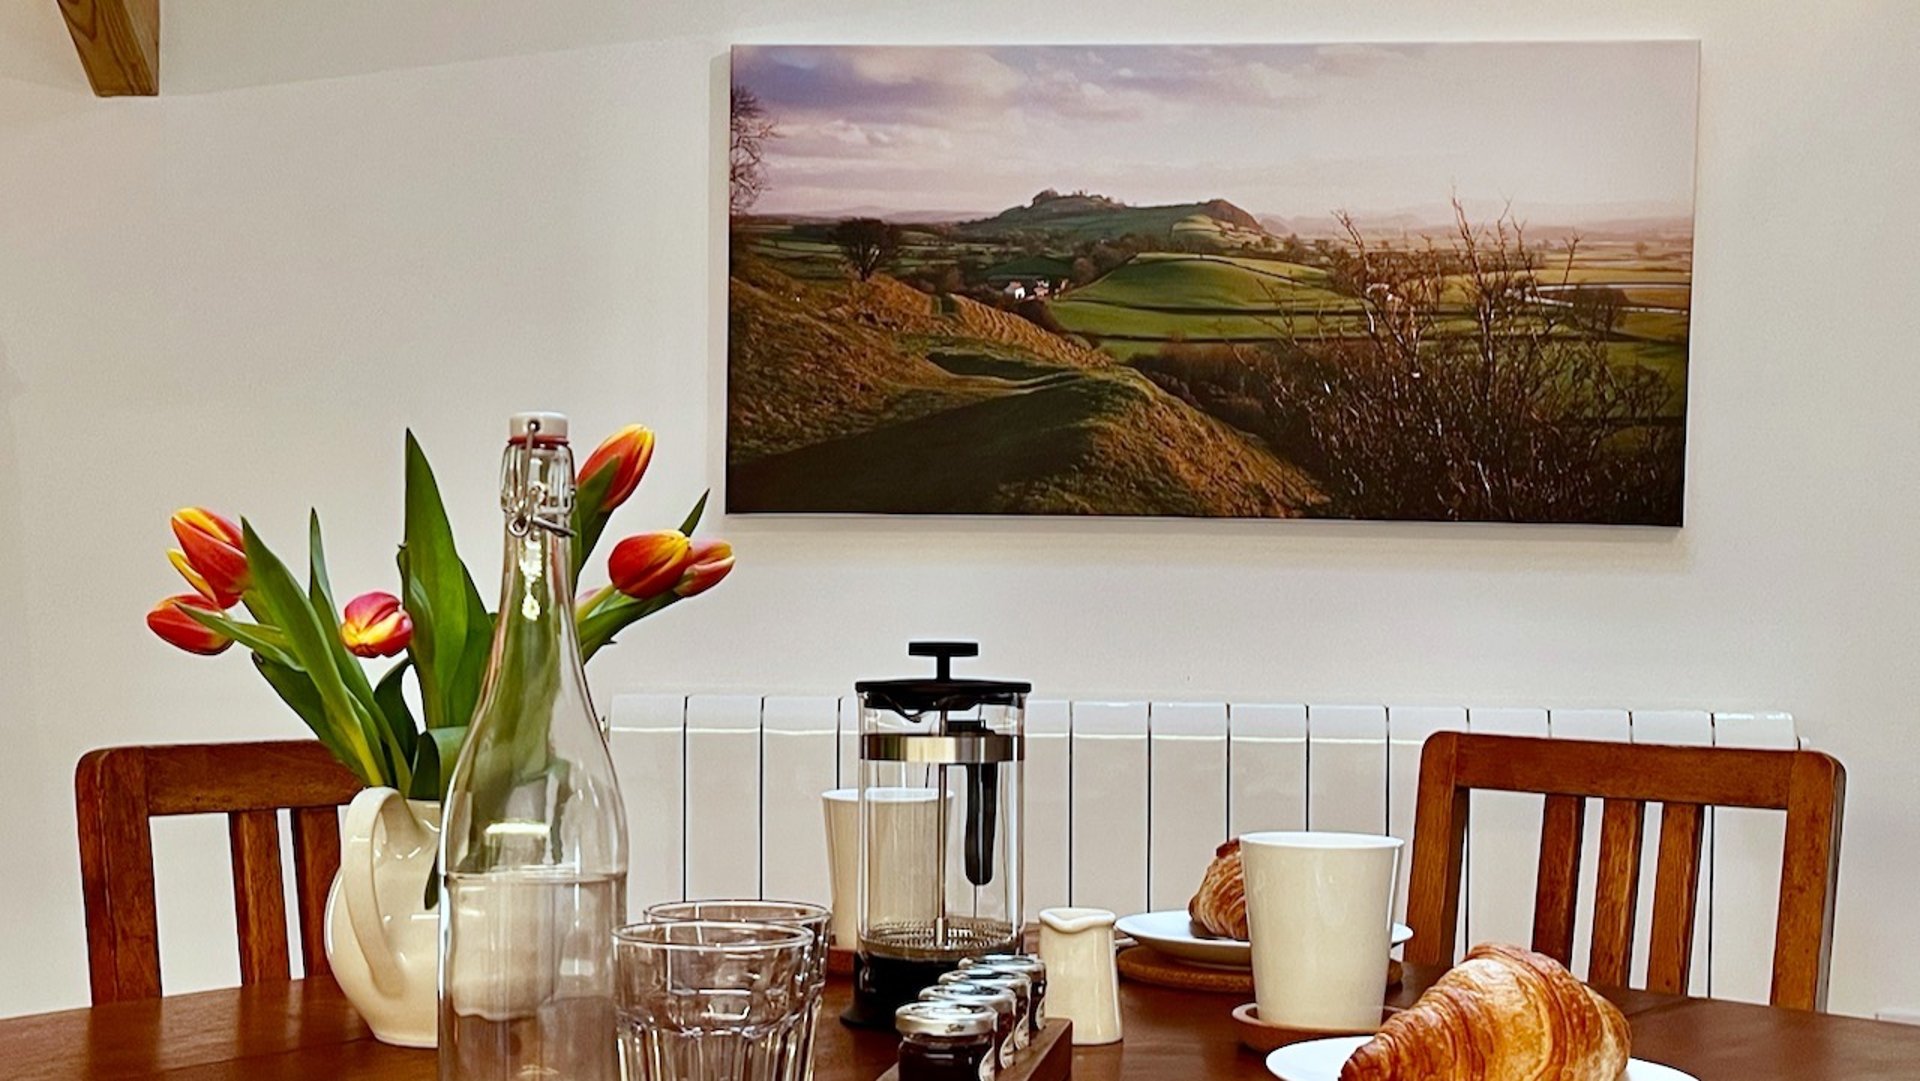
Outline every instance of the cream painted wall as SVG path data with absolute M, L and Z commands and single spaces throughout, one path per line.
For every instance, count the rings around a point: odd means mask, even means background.
M 1703 73 L 1688 522 L 1684 532 L 1259 522 L 726 521 L 742 565 L 722 591 L 643 627 L 592 672 L 597 688 L 842 690 L 854 676 L 902 670 L 902 640 L 927 631 L 980 637 L 993 671 L 1029 676 L 1048 693 L 1784 708 L 1852 771 L 1833 1004 L 1849 1012 L 1920 1004 L 1920 926 L 1911 918 L 1920 791 L 1913 642 L 1920 637 L 1920 495 L 1914 202 L 1920 193 L 1920 9 L 1901 0 L 1755 5 L 1749 0 L 1254 2 L 1182 7 L 1136 0 L 1097 2 L 554 4 L 168 1 L 164 97 L 100 102 L 66 66 L 58 19 L 9 11 L 0 52 L 0 474 L 0 743 L 0 1015 L 80 1004 L 87 995 L 69 779 L 78 754 L 103 743 L 297 735 L 299 728 L 236 656 L 205 662 L 166 649 L 140 626 L 143 609 L 178 586 L 162 558 L 170 509 L 194 501 L 244 514 L 293 548 L 310 501 L 331 526 L 335 581 L 345 591 L 390 586 L 399 512 L 399 431 L 411 424 L 436 458 L 469 557 L 489 567 L 495 548 L 494 480 L 502 417 L 520 407 L 562 408 L 586 434 L 639 418 L 659 430 L 662 450 L 628 525 L 670 521 L 720 470 L 724 271 L 715 169 L 730 40 L 1076 41 L 1700 37 Z M 219 823 L 168 823 L 162 838 L 203 852 L 162 868 L 163 949 L 173 989 L 234 980 Z

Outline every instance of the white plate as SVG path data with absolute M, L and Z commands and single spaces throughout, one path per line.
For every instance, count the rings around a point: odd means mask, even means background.
M 1251 946 L 1242 940 L 1195 935 L 1188 912 L 1183 909 L 1127 915 L 1116 922 L 1116 930 L 1169 956 L 1192 963 L 1210 967 L 1244 969 L 1251 968 Z M 1395 923 L 1391 935 L 1391 944 L 1397 946 L 1414 937 L 1411 928 L 1404 924 Z
M 1369 1036 L 1329 1038 L 1293 1044 L 1275 1050 L 1266 1058 L 1266 1068 L 1281 1081 L 1338 1081 L 1341 1069 L 1353 1052 L 1368 1041 Z M 1623 1081 L 1699 1081 L 1691 1075 L 1666 1066 L 1631 1058 Z

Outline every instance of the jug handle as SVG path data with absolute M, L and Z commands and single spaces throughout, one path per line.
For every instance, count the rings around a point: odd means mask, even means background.
M 370 787 L 358 793 L 349 806 L 343 828 L 345 843 L 340 866 L 344 898 L 352 931 L 366 961 L 376 989 L 390 997 L 402 993 L 404 977 L 387 936 L 375 886 L 375 868 L 378 855 L 374 834 L 378 826 L 385 825 L 385 847 L 416 830 L 416 825 L 401 793 L 390 787 Z

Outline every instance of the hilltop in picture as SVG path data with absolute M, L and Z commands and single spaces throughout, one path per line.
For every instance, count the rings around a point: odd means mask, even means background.
M 733 50 L 726 503 L 731 513 L 1002 514 L 1340 518 L 1678 525 L 1682 515 L 1692 237 L 1696 47 L 1665 42 L 1406 46 L 740 47 Z

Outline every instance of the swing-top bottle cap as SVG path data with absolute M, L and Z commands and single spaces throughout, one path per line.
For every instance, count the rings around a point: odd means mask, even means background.
M 554 412 L 523 412 L 512 415 L 509 422 L 509 442 L 516 443 L 531 441 L 537 445 L 553 445 L 568 443 L 568 420 L 565 414 Z

